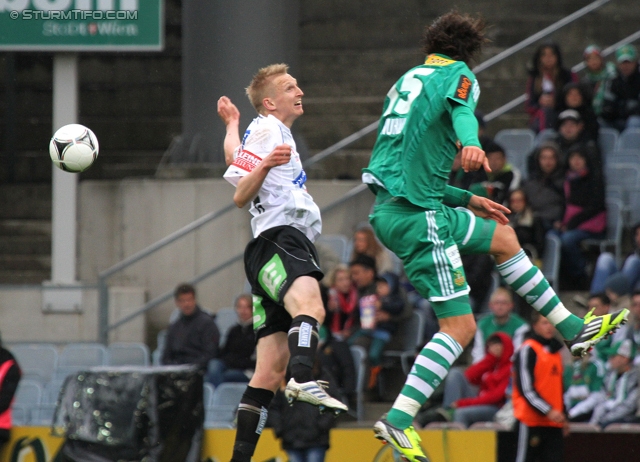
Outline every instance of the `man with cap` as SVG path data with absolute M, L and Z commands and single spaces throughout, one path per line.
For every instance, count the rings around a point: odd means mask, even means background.
M 638 56 L 637 49 L 632 45 L 625 45 L 616 50 L 616 59 L 618 72 L 616 77 L 608 81 L 605 90 L 602 111 L 602 116 L 606 124 L 621 131 L 629 127 L 640 127 L 640 71 L 638 67 Z
M 554 141 L 557 143 L 560 149 L 560 165 L 566 165 L 569 153 L 577 148 L 581 148 L 588 156 L 591 160 L 591 163 L 596 166 L 601 170 L 602 168 L 600 153 L 597 144 L 591 139 L 585 133 L 583 120 L 579 112 L 574 109 L 566 109 L 558 115 L 557 129 L 558 133 Z
M 583 53 L 584 63 L 586 67 L 584 76 L 582 82 L 591 88 L 593 97 L 592 104 L 595 115 L 600 116 L 602 112 L 602 107 L 606 85 L 606 81 L 614 78 L 617 74 L 615 65 L 611 62 L 605 62 L 602 56 L 600 47 L 593 43 L 585 48 Z
M 631 340 L 626 339 L 614 344 L 609 361 L 609 370 L 605 378 L 604 384 L 606 399 L 595 407 L 590 422 L 603 428 L 613 423 L 634 422 L 637 408 L 638 392 L 638 369 L 632 366 L 635 354 L 635 346 Z

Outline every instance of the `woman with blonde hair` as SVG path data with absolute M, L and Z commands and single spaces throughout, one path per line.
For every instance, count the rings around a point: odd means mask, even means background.
M 353 238 L 353 251 L 351 256 L 351 260 L 354 260 L 357 255 L 366 255 L 375 259 L 376 263 L 376 271 L 378 275 L 386 272 L 395 272 L 393 263 L 391 257 L 390 252 L 381 245 L 377 239 L 371 227 L 362 227 L 355 231 Z

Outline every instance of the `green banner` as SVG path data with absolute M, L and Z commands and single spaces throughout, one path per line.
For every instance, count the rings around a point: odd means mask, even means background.
M 164 10 L 162 0 L 0 0 L 0 50 L 13 51 L 158 51 L 163 49 L 164 27 Z

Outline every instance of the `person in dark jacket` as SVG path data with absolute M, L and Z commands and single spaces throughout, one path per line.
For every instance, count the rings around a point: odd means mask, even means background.
M 564 180 L 565 170 L 560 161 L 560 150 L 557 144 L 553 142 L 545 142 L 532 155 L 529 180 L 522 186 L 535 216 L 540 218 L 545 231 L 552 229 L 555 222 L 562 220 L 565 205 L 564 192 Z
M 575 110 L 579 113 L 584 124 L 584 129 L 585 137 L 596 142 L 598 139 L 600 126 L 592 104 L 592 92 L 587 84 L 579 82 L 570 82 L 563 87 L 561 101 L 559 105 L 559 109 L 560 113 L 567 109 L 571 109 Z
M 557 128 L 558 134 L 553 141 L 557 143 L 560 149 L 560 162 L 566 169 L 568 166 L 568 154 L 578 146 L 588 155 L 592 162 L 594 168 L 602 171 L 603 167 L 600 150 L 596 142 L 588 136 L 583 118 L 577 110 L 573 109 L 567 109 L 558 114 L 558 123 Z
M 165 348 L 162 357 L 162 365 L 195 364 L 205 372 L 210 361 L 218 356 L 220 336 L 219 331 L 212 316 L 205 312 L 197 305 L 195 288 L 189 284 L 184 283 L 177 286 L 174 292 L 175 302 L 180 311 L 180 317 L 170 325 L 167 331 Z
M 508 215 L 509 219 L 509 224 L 514 230 L 519 241 L 523 248 L 530 258 L 537 260 L 542 257 L 545 241 L 545 231 L 541 219 L 535 215 L 528 203 L 528 197 L 522 188 L 511 191 L 508 201 L 508 206 L 512 213 Z
M 608 125 L 621 131 L 629 127 L 640 127 L 640 70 L 638 66 L 638 56 L 637 49 L 632 45 L 624 45 L 616 51 L 616 57 L 618 72 L 616 77 L 608 81 L 605 88 L 602 112 L 602 117 Z
M 566 202 L 563 220 L 555 223 L 554 228 L 562 242 L 562 255 L 561 264 L 566 277 L 564 283 L 575 284 L 578 289 L 589 287 L 585 270 L 586 264 L 580 245 L 583 240 L 591 238 L 600 239 L 605 237 L 606 224 L 605 189 L 602 175 L 594 170 L 587 155 L 580 149 L 576 149 L 569 154 L 569 169 L 566 174 L 564 187 Z
M 281 439 L 282 448 L 286 451 L 290 462 L 324 462 L 325 454 L 330 446 L 330 429 L 335 426 L 336 420 L 331 412 L 320 413 L 318 407 L 304 402 L 295 401 L 293 405 L 289 405 L 282 389 L 276 393 L 269 410 L 268 424 L 272 427 L 277 438 Z M 313 368 L 314 378 L 320 383 L 328 384 L 328 391 L 332 396 L 339 397 L 339 392 L 334 385 L 335 381 L 329 372 L 316 361 Z
M 483 146 L 491 169 L 488 173 L 483 170 L 479 170 L 473 173 L 473 184 L 470 185 L 469 190 L 472 193 L 483 197 L 487 197 L 497 203 L 504 204 L 510 191 L 520 186 L 521 172 L 517 169 L 507 162 L 506 155 L 503 147 L 492 141 Z
M 335 384 L 339 390 L 339 394 L 347 398 L 350 408 L 356 408 L 356 398 L 357 376 L 356 367 L 348 342 L 335 337 L 327 327 L 323 325 L 320 330 L 320 336 L 319 347 L 317 356 L 323 368 L 327 370 L 335 379 Z
M 401 295 L 398 277 L 392 273 L 385 273 L 378 279 L 375 273 L 375 259 L 362 255 L 350 263 L 353 278 L 359 293 L 359 308 L 356 313 L 360 328 L 348 339 L 350 344 L 364 344 L 366 349 L 368 344 L 368 358 L 371 368 L 369 386 L 373 388 L 381 368 L 382 353 L 386 344 L 390 341 L 398 326 L 396 318 L 402 314 L 407 300 Z
M 10 351 L 3 347 L 1 337 L 0 340 L 0 453 L 3 447 L 10 439 L 10 433 L 12 426 L 12 414 L 11 405 L 21 377 L 21 370 L 16 360 Z
M 236 298 L 235 307 L 239 322 L 229 328 L 225 343 L 220 351 L 219 357 L 209 362 L 207 380 L 215 387 L 224 382 L 248 382 L 251 375 L 255 368 L 255 335 L 253 329 L 253 307 L 251 294 L 241 294 Z

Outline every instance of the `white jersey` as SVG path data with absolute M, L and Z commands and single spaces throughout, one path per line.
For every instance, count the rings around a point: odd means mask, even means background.
M 267 174 L 258 194 L 252 202 L 250 212 L 253 216 L 251 223 L 254 238 L 269 228 L 285 225 L 297 228 L 313 242 L 321 231 L 321 219 L 319 209 L 305 188 L 306 176 L 290 130 L 282 122 L 272 115 L 264 116 L 260 115 L 250 124 L 245 133 L 241 145 L 234 151 L 234 160 L 225 173 L 224 178 L 236 187 L 239 180 L 250 172 L 279 144 L 289 144 L 292 150 L 290 161 L 286 164 L 272 168 Z

